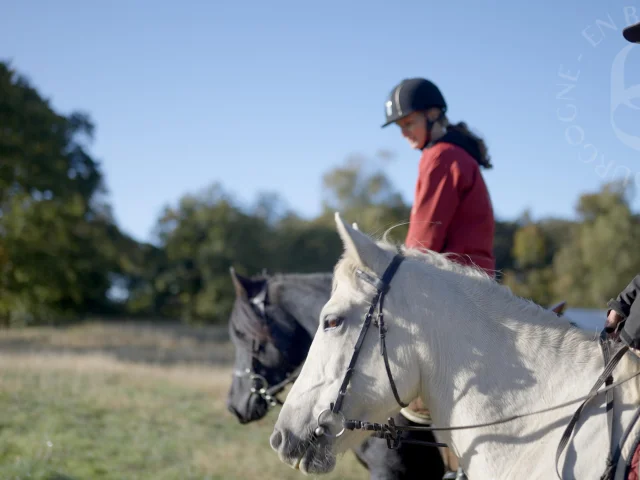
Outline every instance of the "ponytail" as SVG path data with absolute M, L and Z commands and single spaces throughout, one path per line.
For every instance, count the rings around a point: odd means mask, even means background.
M 492 169 L 491 158 L 488 153 L 488 149 L 483 139 L 471 132 L 465 122 L 459 122 L 456 124 L 447 124 L 447 131 L 454 131 L 465 137 L 470 144 L 470 146 L 473 150 L 473 156 L 481 167 L 487 169 Z

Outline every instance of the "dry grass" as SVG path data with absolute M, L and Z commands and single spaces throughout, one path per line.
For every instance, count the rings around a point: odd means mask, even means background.
M 0 479 L 74 480 L 87 479 L 223 479 L 271 478 L 302 479 L 303 475 L 280 463 L 267 443 L 275 418 L 275 412 L 258 422 L 242 427 L 226 409 L 225 399 L 231 377 L 232 350 L 222 329 L 193 329 L 182 326 L 144 324 L 132 325 L 95 323 L 64 329 L 41 328 L 0 333 Z M 349 453 L 342 459 L 336 472 L 326 479 L 368 479 L 366 472 Z

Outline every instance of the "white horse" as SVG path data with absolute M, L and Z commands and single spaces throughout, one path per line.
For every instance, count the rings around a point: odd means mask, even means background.
M 431 411 L 435 426 L 475 425 L 553 407 L 586 395 L 603 371 L 603 355 L 596 335 L 572 326 L 569 321 L 527 300 L 518 297 L 478 269 L 456 265 L 440 254 L 404 249 L 405 258 L 393 278 L 384 305 L 388 359 L 399 397 L 406 403 L 419 395 Z M 333 294 L 321 312 L 319 326 L 301 373 L 288 395 L 269 442 L 281 460 L 304 473 L 321 474 L 334 470 L 337 455 L 362 441 L 369 432 L 347 430 L 336 438 L 341 416 L 325 411 L 335 401 L 367 312 L 377 290 L 354 273 L 360 269 L 379 279 L 396 254 L 395 247 L 372 239 L 342 221 L 336 212 L 336 223 L 346 251 L 334 270 Z M 581 401 L 560 408 L 488 427 L 435 432 L 439 440 L 447 443 L 459 457 L 463 468 L 471 480 L 522 479 L 556 479 L 556 448 L 566 425 Z M 387 377 L 376 328 L 372 325 L 362 344 L 341 410 L 345 418 L 382 423 L 399 409 Z M 600 395 L 587 404 L 568 447 L 561 456 L 558 469 L 564 479 L 595 480 L 602 474 L 610 447 L 605 410 L 605 395 Z M 639 376 L 614 388 L 614 438 L 616 443 L 639 405 Z M 633 376 L 640 366 L 636 357 L 628 352 L 613 371 L 614 382 Z M 638 434 L 634 431 L 623 449 L 615 479 L 622 479 L 632 442 Z M 329 423 L 330 435 L 312 437 L 322 411 L 322 422 Z

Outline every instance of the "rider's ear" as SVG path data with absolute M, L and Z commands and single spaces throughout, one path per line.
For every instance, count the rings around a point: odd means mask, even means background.
M 367 267 L 374 272 L 378 273 L 385 268 L 389 261 L 390 253 L 378 246 L 371 237 L 354 228 L 343 220 L 337 211 L 335 217 L 338 232 L 342 240 L 345 250 L 345 254 L 353 258 L 360 264 Z

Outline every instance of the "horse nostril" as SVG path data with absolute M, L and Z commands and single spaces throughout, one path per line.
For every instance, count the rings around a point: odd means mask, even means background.
M 275 429 L 270 438 L 270 444 L 272 449 L 277 451 L 280 447 L 281 446 L 283 437 L 281 432 Z

